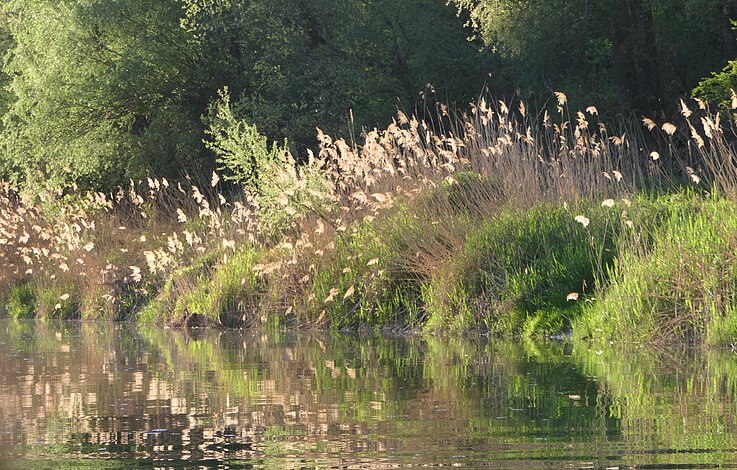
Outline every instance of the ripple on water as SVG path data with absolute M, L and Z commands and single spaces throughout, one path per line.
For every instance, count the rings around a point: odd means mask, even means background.
M 0 463 L 13 468 L 196 468 L 203 467 L 256 468 L 416 468 L 439 467 L 484 468 L 623 468 L 734 467 L 737 457 L 735 422 L 737 362 L 729 351 L 625 349 L 614 346 L 593 352 L 584 344 L 569 342 L 522 343 L 503 341 L 313 334 L 257 335 L 236 332 L 198 331 L 196 338 L 186 331 L 148 329 L 127 325 L 1 321 L 0 332 Z

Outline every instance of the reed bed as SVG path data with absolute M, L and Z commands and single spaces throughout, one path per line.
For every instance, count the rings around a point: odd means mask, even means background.
M 74 187 L 51 191 L 21 191 L 3 182 L 0 190 L 0 287 L 8 315 L 18 317 L 135 319 L 168 325 L 285 326 L 332 328 L 372 327 L 423 328 L 429 331 L 485 330 L 535 335 L 578 328 L 583 336 L 610 338 L 639 325 L 644 299 L 679 295 L 700 282 L 694 273 L 691 286 L 673 285 L 661 292 L 661 282 L 640 282 L 638 291 L 626 286 L 636 278 L 634 267 L 660 250 L 687 261 L 684 244 L 661 233 L 681 227 L 662 221 L 688 219 L 712 202 L 733 207 L 737 186 L 734 141 L 724 134 L 726 116 L 710 115 L 700 102 L 692 112 L 684 101 L 679 122 L 624 121 L 612 130 L 600 120 L 596 107 L 570 112 L 565 95 L 557 92 L 553 108 L 531 115 L 523 103 L 510 104 L 480 99 L 467 114 L 453 113 L 440 104 L 426 121 L 400 112 L 386 129 L 365 131 L 359 143 L 332 138 L 318 130 L 319 147 L 300 163 L 285 151 L 259 170 L 259 187 L 226 187 L 216 172 L 207 184 L 151 178 L 108 193 L 79 194 Z M 707 336 L 723 343 L 732 337 L 729 327 L 715 336 L 697 334 L 720 315 L 731 319 L 734 283 L 726 282 L 721 302 L 708 317 L 690 318 L 699 328 L 660 327 L 649 330 L 652 337 Z M 625 317 L 608 330 L 594 326 L 614 307 Z M 732 273 L 731 241 L 716 250 L 724 256 L 718 274 Z M 687 196 L 670 199 L 680 211 L 675 217 L 663 198 L 676 192 Z M 667 320 L 661 305 L 650 309 L 657 325 Z M 713 210 L 712 224 L 727 223 Z

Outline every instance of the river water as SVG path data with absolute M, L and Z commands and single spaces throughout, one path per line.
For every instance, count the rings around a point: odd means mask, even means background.
M 0 320 L 0 468 L 58 469 L 139 468 L 356 469 L 423 468 L 691 468 L 734 467 L 737 460 L 737 354 L 731 351 L 674 347 L 596 346 L 582 342 L 521 342 L 497 340 L 310 333 L 262 334 L 213 330 L 165 330 L 122 324 L 17 322 Z

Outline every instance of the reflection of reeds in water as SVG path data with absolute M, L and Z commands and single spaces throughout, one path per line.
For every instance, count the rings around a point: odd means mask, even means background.
M 729 351 L 694 348 L 683 345 L 658 348 L 643 346 L 601 346 L 592 348 L 585 344 L 577 344 L 572 354 L 584 374 L 598 378 L 603 393 L 610 398 L 610 403 L 604 411 L 619 421 L 622 439 L 631 453 L 640 457 L 647 452 L 647 446 L 656 443 L 664 449 L 661 457 L 654 455 L 647 457 L 647 462 L 674 462 L 671 454 L 680 453 L 687 455 L 690 463 L 714 463 L 731 461 L 737 424 L 735 419 L 737 388 L 733 354 Z M 718 456 L 721 449 L 731 452 L 728 456 Z
M 533 415 L 552 404 L 569 400 L 557 394 L 533 401 L 519 348 L 434 340 L 429 345 L 418 339 L 398 339 L 304 336 L 276 339 L 210 331 L 197 339 L 180 332 L 94 326 L 40 325 L 6 323 L 11 338 L 25 338 L 27 360 L 8 354 L 16 349 L 4 350 L 2 388 L 4 392 L 3 423 L 18 423 L 17 433 L 3 436 L 2 445 L 20 445 L 16 452 L 34 452 L 26 447 L 40 441 L 63 453 L 103 456 L 108 452 L 141 457 L 163 455 L 161 445 L 184 446 L 177 458 L 223 457 L 229 443 L 250 444 L 238 451 L 244 456 L 310 455 L 317 449 L 325 455 L 376 453 L 418 445 L 437 457 L 444 448 L 436 439 L 427 440 L 427 429 L 434 429 L 443 442 L 462 443 L 470 420 L 485 430 L 500 415 L 508 415 L 510 406 L 527 408 L 524 413 L 514 412 L 510 423 L 498 424 L 508 431 L 515 426 L 538 430 L 545 424 Z M 40 455 L 54 452 L 53 448 L 36 448 Z
M 383 367 L 373 368 L 369 374 L 360 376 L 356 365 L 377 363 L 379 359 L 369 342 L 348 341 L 342 351 L 356 360 L 348 366 L 340 353 L 328 353 L 325 348 L 333 339 L 307 338 L 284 346 L 264 338 L 212 332 L 197 340 L 185 334 L 146 329 L 139 334 L 124 327 L 114 329 L 98 326 L 52 326 L 12 323 L 10 336 L 24 341 L 32 362 L 18 357 L 2 362 L 5 370 L 3 424 L 18 422 L 17 434 L 3 436 L 2 445 L 67 445 L 60 452 L 80 452 L 82 441 L 98 446 L 121 445 L 134 456 L 156 455 L 155 444 L 184 445 L 184 453 L 193 452 L 192 457 L 223 456 L 228 448 L 238 448 L 237 444 L 252 443 L 240 450 L 243 456 L 307 454 L 335 434 L 374 436 L 379 432 L 376 427 L 392 409 L 382 382 L 394 375 Z M 362 445 L 377 450 L 384 445 L 359 439 L 331 441 L 322 453 L 357 452 Z M 54 452 L 50 447 L 39 453 Z M 107 332 L 101 339 L 99 329 Z
M 446 463 L 463 449 L 470 461 L 496 458 L 511 462 L 542 459 L 577 462 L 582 456 L 620 464 L 653 463 L 713 463 L 726 457 L 737 432 L 732 419 L 735 393 L 729 353 L 714 351 L 639 351 L 615 349 L 589 350 L 587 343 L 517 343 L 486 341 L 308 335 L 286 336 L 247 335 L 218 331 L 194 332 L 148 329 L 138 330 L 125 326 L 4 323 L 0 384 L 3 403 L 0 413 L 2 428 L 15 432 L 0 434 L 0 456 L 19 455 L 28 458 L 62 457 L 206 459 L 249 458 L 289 467 L 295 458 L 316 462 L 369 462 L 373 465 L 418 463 Z M 705 452 L 677 455 L 657 450 L 701 449 Z

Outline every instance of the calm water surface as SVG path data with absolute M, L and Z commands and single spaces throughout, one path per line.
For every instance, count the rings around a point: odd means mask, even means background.
M 373 468 L 651 468 L 734 467 L 737 460 L 737 354 L 724 350 L 654 349 L 608 346 L 599 350 L 584 343 L 522 343 L 505 341 L 306 334 L 268 335 L 211 330 L 162 330 L 123 325 L 0 321 L 0 468 L 252 468 L 256 469 Z

